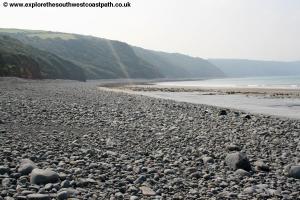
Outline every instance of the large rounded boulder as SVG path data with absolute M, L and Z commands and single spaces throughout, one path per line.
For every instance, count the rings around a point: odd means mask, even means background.
M 18 172 L 23 175 L 27 175 L 31 173 L 33 169 L 37 168 L 37 167 L 34 162 L 29 159 L 23 159 L 23 161 L 22 159 L 18 169 Z
M 291 167 L 290 165 L 289 171 L 288 173 L 290 177 L 297 179 L 300 179 L 300 165 L 292 165 Z
M 242 169 L 248 171 L 252 170 L 251 169 L 251 166 L 249 161 L 246 155 L 247 154 L 245 154 L 241 152 L 235 152 L 227 155 L 225 159 L 227 165 L 233 170 Z
M 30 182 L 33 184 L 38 184 L 36 185 L 51 183 L 55 183 L 59 181 L 59 175 L 55 172 L 49 169 L 46 169 L 46 170 L 35 168 L 31 173 L 30 178 Z

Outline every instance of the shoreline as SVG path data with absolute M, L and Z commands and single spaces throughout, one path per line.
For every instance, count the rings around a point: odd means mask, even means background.
M 300 91 L 296 90 L 284 89 L 249 88 L 218 88 L 196 87 L 174 87 L 157 85 L 141 84 L 136 84 L 122 85 L 119 84 L 115 85 L 109 85 L 101 86 L 103 90 L 107 90 L 115 92 L 122 92 L 130 94 L 141 95 L 162 99 L 173 100 L 179 102 L 184 102 L 205 105 L 215 106 L 219 108 L 239 110 L 247 113 L 256 114 L 263 114 L 269 116 L 298 120 L 300 120 Z
M 143 84 L 133 84 L 125 85 L 120 84 L 112 85 L 104 85 L 107 87 L 111 88 L 115 88 L 134 91 L 138 91 L 147 92 L 151 91 L 168 92 L 210 92 L 213 94 L 226 94 L 228 95 L 233 94 L 256 95 L 262 95 L 276 97 L 289 97 L 300 98 L 300 90 L 296 89 L 269 88 L 256 88 L 222 87 L 210 87 L 188 86 L 166 86 L 150 84 L 145 83 Z

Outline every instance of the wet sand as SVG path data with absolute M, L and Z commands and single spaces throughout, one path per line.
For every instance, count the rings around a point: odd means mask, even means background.
M 258 114 L 263 114 L 272 116 L 296 119 L 300 119 L 300 91 L 295 89 L 253 88 L 225 88 L 216 87 L 212 88 L 206 87 L 184 86 L 186 87 L 167 86 L 151 84 L 142 84 L 138 85 L 117 86 L 112 89 L 116 90 L 123 91 L 152 97 L 173 100 L 181 102 L 185 102 L 192 103 L 209 105 L 240 110 L 246 112 Z

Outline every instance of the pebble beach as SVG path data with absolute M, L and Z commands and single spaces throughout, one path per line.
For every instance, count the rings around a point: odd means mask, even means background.
M 5 78 L 0 81 L 0 200 L 35 199 L 45 200 L 50 199 L 128 199 L 132 200 L 145 199 L 300 199 L 300 121 L 257 114 L 250 114 L 235 110 L 203 105 L 154 98 L 138 95 L 99 89 L 100 82 L 83 82 L 55 80 L 35 81 Z

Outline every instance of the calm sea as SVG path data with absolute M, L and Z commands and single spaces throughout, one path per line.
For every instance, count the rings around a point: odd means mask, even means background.
M 181 81 L 167 82 L 163 82 L 157 83 L 157 85 L 170 86 L 191 86 L 196 87 L 194 86 L 205 87 L 226 87 L 249 88 L 273 88 L 296 89 L 300 89 L 300 76 L 270 76 L 268 77 L 253 77 L 237 78 L 233 78 L 211 79 L 207 80 L 189 81 Z

